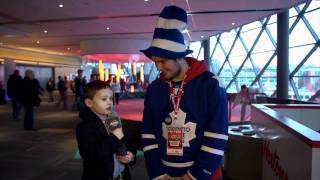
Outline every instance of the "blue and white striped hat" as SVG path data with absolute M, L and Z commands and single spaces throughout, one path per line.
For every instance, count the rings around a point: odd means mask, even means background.
M 193 51 L 186 48 L 184 41 L 183 33 L 181 32 L 187 28 L 187 14 L 185 10 L 179 7 L 175 6 L 166 6 L 162 11 L 159 17 L 157 25 L 154 32 L 153 39 L 151 45 L 148 49 L 141 50 L 145 55 L 151 59 L 151 56 L 155 56 L 170 59 L 174 59 L 184 57 L 188 54 L 192 53 Z

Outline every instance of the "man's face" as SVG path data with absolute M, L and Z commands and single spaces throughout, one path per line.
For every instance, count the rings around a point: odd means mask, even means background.
M 113 99 L 113 91 L 108 88 L 104 89 L 102 89 L 97 91 L 93 98 L 94 99 L 86 99 L 85 103 L 92 111 L 97 113 L 101 115 L 108 115 L 112 113 Z
M 173 59 L 169 59 L 153 56 L 152 55 L 152 60 L 154 61 L 157 68 L 164 77 L 165 79 L 170 80 L 176 77 L 180 74 L 181 70 L 181 67 L 177 60 Z
M 84 76 L 83 75 L 83 71 L 80 71 L 78 75 L 80 77 Z

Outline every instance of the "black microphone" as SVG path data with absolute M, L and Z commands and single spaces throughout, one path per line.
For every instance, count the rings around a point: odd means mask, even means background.
M 122 126 L 121 121 L 118 115 L 114 112 L 106 118 L 106 123 L 109 130 L 112 131 L 118 128 L 121 128 Z M 119 140 L 121 141 L 121 145 L 117 148 L 116 153 L 118 155 L 122 156 L 126 156 L 127 154 L 127 150 L 125 144 L 123 140 Z

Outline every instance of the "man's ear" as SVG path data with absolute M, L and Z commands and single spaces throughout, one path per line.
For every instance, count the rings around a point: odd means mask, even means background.
M 93 103 L 91 99 L 87 98 L 86 97 L 85 102 L 86 106 L 90 108 L 91 108 Z

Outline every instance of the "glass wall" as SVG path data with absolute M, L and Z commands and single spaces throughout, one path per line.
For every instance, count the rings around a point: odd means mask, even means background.
M 224 83 L 228 92 L 239 92 L 240 86 L 244 84 L 265 93 L 269 96 L 275 95 L 277 79 L 276 75 L 277 63 L 276 45 L 277 41 L 277 14 L 271 16 L 218 35 L 210 38 L 210 50 L 211 52 L 210 71 L 220 76 Z M 289 66 L 290 72 L 289 97 L 293 99 L 308 101 L 316 92 L 320 90 L 320 51 L 319 47 L 320 43 L 319 39 L 320 33 L 320 1 L 313 1 L 294 7 L 289 10 Z M 190 49 L 194 50 L 192 56 L 199 59 L 203 58 L 203 49 L 200 42 L 194 42 L 190 44 Z M 320 99 L 314 98 L 311 100 L 320 100 Z

